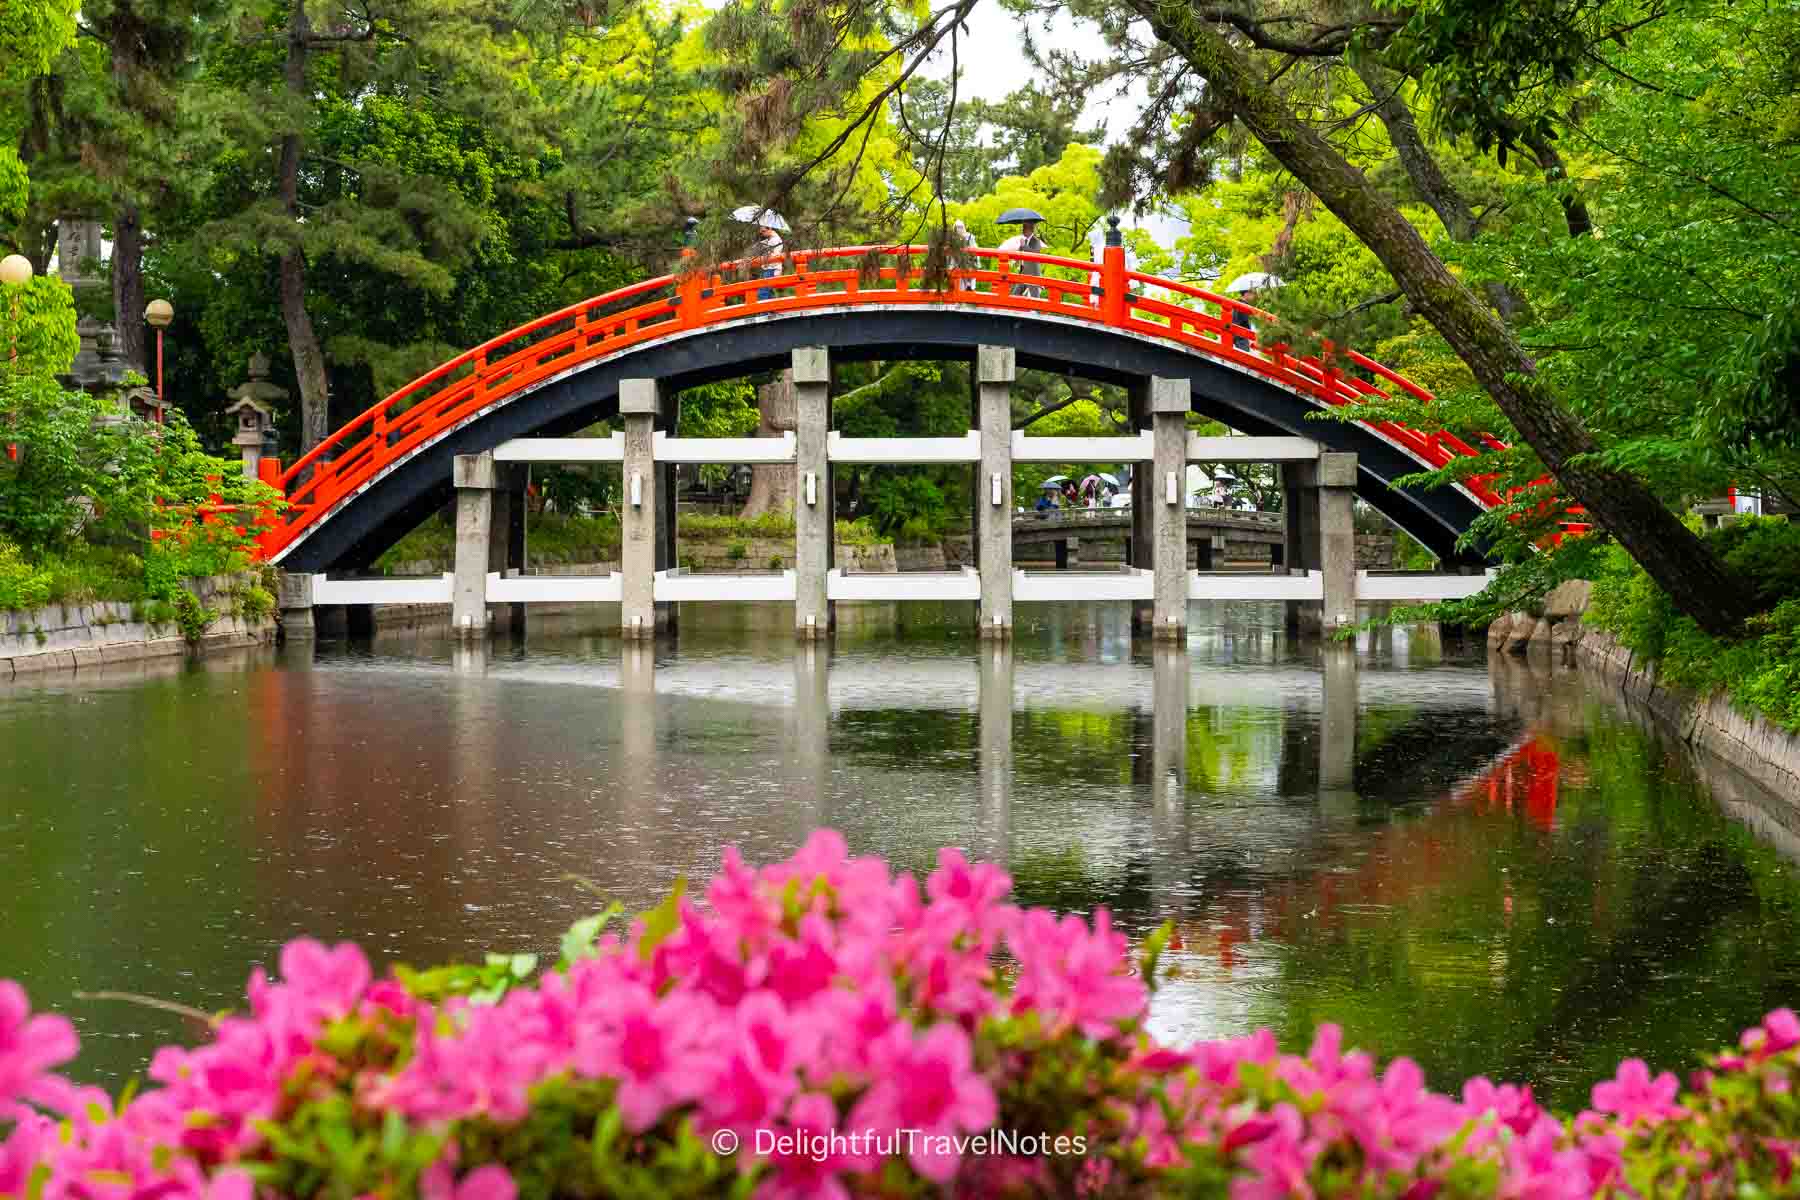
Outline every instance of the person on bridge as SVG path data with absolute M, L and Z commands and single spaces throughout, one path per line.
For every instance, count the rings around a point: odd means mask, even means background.
M 1002 242 L 997 249 L 1004 251 L 1041 254 L 1048 249 L 1048 244 L 1036 233 L 1042 218 L 1035 217 L 1021 220 L 1019 234 Z M 1012 272 L 1017 275 L 1042 276 L 1042 264 L 1034 261 L 1023 261 L 1012 264 Z M 1023 284 L 1012 285 L 1012 295 L 1041 298 L 1046 294 L 1044 288 Z M 1007 221 L 1004 214 L 1001 221 Z
M 785 253 L 785 246 L 777 229 L 770 225 L 759 225 L 757 239 L 752 251 L 754 257 L 764 260 L 764 264 L 758 268 L 758 278 L 774 278 L 782 272 L 781 260 Z M 773 288 L 760 288 L 757 294 L 759 300 L 770 300 L 774 294 Z
M 1053 511 L 1058 507 L 1054 498 L 1056 494 L 1054 489 L 1047 487 L 1040 492 L 1039 498 L 1034 506 L 1034 511 L 1041 513 Z

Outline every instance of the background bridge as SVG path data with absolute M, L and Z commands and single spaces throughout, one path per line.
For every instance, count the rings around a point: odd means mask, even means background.
M 1275 461 L 1284 465 L 1286 576 L 1268 576 L 1257 597 L 1308 602 L 1325 626 L 1349 621 L 1359 596 L 1350 513 L 1358 494 L 1459 570 L 1482 565 L 1456 542 L 1477 514 L 1500 501 L 1483 478 L 1430 492 L 1391 486 L 1394 479 L 1477 451 L 1449 435 L 1425 435 L 1388 422 L 1306 420 L 1312 413 L 1382 395 L 1375 381 L 1428 399 L 1421 389 L 1353 351 L 1342 358 L 1354 374 L 1268 346 L 1233 318 L 1264 315 L 1226 297 L 1127 270 L 1115 228 L 1102 262 L 979 251 L 938 290 L 924 287 L 915 269 L 924 248 L 856 248 L 795 254 L 776 278 L 731 279 L 732 268 L 649 280 L 546 317 L 455 358 L 361 415 L 286 471 L 267 465 L 289 506 L 261 535 L 267 554 L 298 577 L 285 605 L 375 602 L 372 583 L 338 584 L 327 573 L 359 569 L 456 491 L 459 519 L 457 568 L 450 583 L 459 629 L 484 631 L 489 603 L 614 599 L 627 632 L 649 633 L 670 619 L 666 604 L 713 599 L 792 600 L 800 632 L 828 630 L 834 599 L 979 599 L 983 632 L 1006 635 L 1013 600 L 1078 598 L 1136 600 L 1160 632 L 1180 632 L 1188 599 L 1242 594 L 1186 572 L 1181 474 L 1188 461 Z M 967 463 L 975 470 L 977 571 L 876 582 L 832 569 L 830 470 L 833 462 Z M 1016 576 L 1011 566 L 1011 464 L 1020 461 L 1136 462 L 1128 567 L 1115 578 L 1083 573 L 1079 593 Z M 783 576 L 693 577 L 675 569 L 673 465 L 686 462 L 791 462 L 800 481 L 794 571 Z M 621 572 L 602 581 L 516 578 L 523 565 L 518 463 L 617 461 L 626 484 Z M 846 439 L 830 429 L 832 358 L 938 358 L 974 360 L 971 430 L 962 438 Z M 1127 386 L 1135 438 L 1027 438 L 1010 428 L 1010 392 L 1019 362 Z M 793 368 L 800 421 L 791 439 L 674 438 L 682 387 L 787 365 Z M 1216 418 L 1252 436 L 1200 439 L 1185 429 L 1190 411 Z M 394 600 L 438 599 L 439 581 L 389 582 Z M 1467 593 L 1480 581 L 1418 584 L 1419 599 Z M 623 430 L 607 439 L 562 437 L 604 419 Z M 1022 262 L 1045 272 L 1021 277 Z

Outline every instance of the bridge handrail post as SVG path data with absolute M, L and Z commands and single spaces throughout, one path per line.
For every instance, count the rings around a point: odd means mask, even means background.
M 1101 320 L 1109 326 L 1123 326 L 1127 314 L 1129 299 L 1126 256 L 1119 227 L 1119 218 L 1115 215 L 1108 218 L 1108 230 L 1102 258 L 1101 281 Z

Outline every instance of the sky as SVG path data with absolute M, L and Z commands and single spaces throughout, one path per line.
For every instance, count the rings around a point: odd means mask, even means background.
M 1033 81 L 1037 74 L 1022 50 L 1019 19 L 994 0 L 977 4 L 968 21 L 968 38 L 959 40 L 959 63 L 963 72 L 958 94 L 995 102 Z M 1061 8 L 1046 23 L 1042 17 L 1031 17 L 1032 31 L 1040 50 L 1057 49 L 1092 55 L 1098 50 L 1098 33 L 1091 24 L 1077 21 Z M 1083 124 L 1105 123 L 1109 140 L 1123 135 L 1145 102 L 1137 88 L 1121 97 L 1110 89 L 1091 97 L 1083 117 Z M 1159 244 L 1168 246 L 1187 232 L 1186 223 L 1170 215 L 1155 212 L 1135 221 L 1124 213 L 1126 226 L 1146 229 Z M 942 79 L 949 75 L 949 58 L 946 50 L 924 68 L 926 73 Z

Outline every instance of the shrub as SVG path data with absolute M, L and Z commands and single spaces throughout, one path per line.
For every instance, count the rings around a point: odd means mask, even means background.
M 1745 519 L 1708 534 L 1707 539 L 1771 609 L 1748 622 L 1741 638 L 1715 639 L 1677 611 L 1664 592 L 1618 547 L 1610 547 L 1602 557 L 1585 620 L 1615 635 L 1634 654 L 1655 663 L 1660 682 L 1704 694 L 1723 690 L 1744 710 L 1761 713 L 1787 729 L 1800 731 L 1800 527 L 1772 519 Z
M 859 518 L 853 521 L 839 520 L 835 521 L 835 536 L 838 544 L 849 546 L 868 546 L 888 543 L 890 539 L 880 534 L 866 519 Z
M 1592 1089 L 1593 1109 L 1565 1122 L 1541 1110 L 1527 1089 L 1472 1078 L 1457 1098 L 1430 1092 L 1409 1060 L 1378 1066 L 1323 1026 L 1306 1055 L 1281 1054 L 1269 1032 L 1181 1049 L 1158 1046 L 1145 1031 L 1146 1001 L 1163 933 L 1151 939 L 1136 973 L 1103 909 L 1089 921 L 1006 904 L 1007 875 L 946 849 L 923 888 L 875 859 L 848 859 L 841 837 L 821 830 L 789 861 L 752 871 L 730 850 L 701 910 L 677 892 L 619 934 L 605 930 L 616 907 L 570 929 L 558 965 L 535 980 L 533 955 L 374 978 L 358 948 L 294 941 L 281 954 L 282 982 L 251 976 L 249 1015 L 223 1017 L 205 1046 L 159 1050 L 149 1072 L 156 1087 L 117 1107 L 51 1072 L 78 1049 L 71 1024 L 31 1013 L 17 984 L 0 985 L 0 1117 L 17 1123 L 0 1150 L 0 1194 L 247 1200 L 252 1194 L 509 1200 L 516 1196 L 1190 1196 L 1545 1197 L 1786 1194 L 1799 1124 L 1800 1019 L 1781 1009 L 1694 1077 L 1691 1091 L 1633 1059 Z
M 726 548 L 726 557 L 733 562 L 741 561 L 748 557 L 749 547 L 746 541 L 740 539 L 731 541 Z
M 876 478 L 868 485 L 865 495 L 871 524 L 880 532 L 892 536 L 913 528 L 920 540 L 927 540 L 946 513 L 946 499 L 941 489 L 929 479 L 916 474 L 885 474 Z
M 24 561 L 17 545 L 0 536 L 0 610 L 22 610 L 40 607 L 49 600 L 52 580 L 49 572 Z

